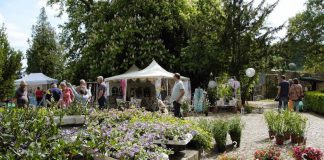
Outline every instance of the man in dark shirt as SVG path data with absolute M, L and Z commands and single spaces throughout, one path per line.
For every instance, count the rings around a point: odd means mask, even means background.
M 286 78 L 283 74 L 280 78 L 280 82 L 278 86 L 278 90 L 277 97 L 279 101 L 278 109 L 280 113 L 281 110 L 283 105 L 283 109 L 287 109 L 288 103 L 289 90 L 289 86 L 290 86 L 288 81 L 286 81 Z
M 58 86 L 57 85 L 53 83 L 52 86 L 53 87 L 49 89 L 50 93 L 53 98 L 55 102 L 58 102 L 60 98 L 62 93 L 60 89 L 56 87 Z
M 106 89 L 106 85 L 105 85 L 103 80 L 104 80 L 102 76 L 98 76 L 97 78 L 98 88 L 96 98 L 98 102 L 99 105 L 99 109 L 104 109 L 105 107 L 106 100 L 105 95 Z

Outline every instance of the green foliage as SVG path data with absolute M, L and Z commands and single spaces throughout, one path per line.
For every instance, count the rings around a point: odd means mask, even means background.
M 324 100 L 324 93 L 322 93 L 318 91 L 310 91 L 305 93 L 304 104 L 304 109 L 307 110 L 312 111 L 319 114 L 324 114 L 324 108 L 323 104 Z
M 265 112 L 264 115 L 265 120 L 268 127 L 269 131 L 274 131 L 275 125 L 275 120 L 278 114 L 277 112 L 271 111 L 267 111 L 269 112 Z
M 21 67 L 22 53 L 19 51 L 14 51 L 10 46 L 5 31 L 5 27 L 1 25 L 0 30 L 0 82 L 1 80 L 0 87 L 0 101 L 8 98 L 12 98 L 14 94 L 14 82 L 17 78 L 18 72 L 19 71 Z
M 282 136 L 286 133 L 293 134 L 298 136 L 302 136 L 304 135 L 306 130 L 306 126 L 307 118 L 303 116 L 299 113 L 288 111 L 290 110 L 286 110 L 281 113 L 280 114 L 276 112 L 272 111 L 265 112 L 264 115 L 269 131 L 274 131 L 277 135 L 281 135 Z
M 63 27 L 62 41 L 68 53 L 68 70 L 66 74 L 75 82 L 77 77 L 92 79 L 98 75 L 109 76 L 124 72 L 134 63 L 142 69 L 154 59 L 160 63 L 165 69 L 179 72 L 190 77 L 194 87 L 209 80 L 201 77 L 208 77 L 210 72 L 217 73 L 217 76 L 227 72 L 234 76 L 246 86 L 242 91 L 248 94 L 242 94 L 244 99 L 251 91 L 254 78 L 244 79 L 245 75 L 244 70 L 249 67 L 253 67 L 259 72 L 267 67 L 272 52 L 269 44 L 278 28 L 270 28 L 265 25 L 265 20 L 277 3 L 266 6 L 264 0 L 255 8 L 252 3 L 246 2 L 239 4 L 237 0 L 235 5 L 231 0 L 220 1 L 216 0 L 199 0 L 195 1 L 185 0 L 170 1 L 166 0 L 158 1 L 151 0 L 133 1 L 122 0 L 108 1 L 80 1 L 58 0 L 49 0 L 49 4 L 60 4 L 69 16 L 69 20 Z M 84 69 L 90 71 L 85 73 Z
M 248 112 L 248 114 L 251 113 L 252 113 L 253 109 L 253 107 L 249 105 L 245 106 L 244 108 L 247 114 Z
M 57 78 L 62 79 L 61 75 L 63 68 L 64 61 L 65 59 L 62 53 L 63 51 L 61 47 L 56 40 L 56 36 L 54 28 L 51 27 L 49 22 L 48 22 L 46 13 L 44 8 L 42 8 L 39 16 L 36 25 L 33 26 L 32 31 L 32 40 L 28 42 L 30 42 L 30 48 L 26 51 L 27 61 L 28 68 L 25 70 L 29 73 L 36 73 L 41 72 L 48 76 Z
M 229 133 L 239 133 L 241 136 L 242 129 L 244 128 L 244 124 L 242 122 L 240 117 L 238 116 L 234 117 L 234 118 L 230 120 L 229 125 Z
M 187 42 L 187 35 L 186 31 L 187 25 L 187 19 L 193 10 L 191 5 L 188 0 L 167 1 L 169 0 L 155 1 L 151 0 L 133 1 L 124 0 L 110 1 L 80 1 L 58 0 L 50 0 L 49 4 L 61 4 L 69 16 L 69 20 L 63 28 L 62 41 L 68 53 L 69 62 L 68 66 L 70 70 L 68 76 L 75 81 L 77 77 L 83 77 L 86 79 L 92 79 L 98 75 L 109 76 L 124 72 L 134 63 L 141 68 L 145 67 L 154 59 L 168 70 L 175 68 L 183 45 Z M 84 74 L 84 70 L 90 70 Z
M 289 20 L 288 32 L 286 41 L 283 42 L 283 51 L 287 57 L 289 57 L 291 61 L 296 63 L 300 66 L 305 66 L 306 70 L 314 72 L 324 72 L 324 57 L 322 53 L 324 52 L 324 46 L 323 42 L 324 34 L 324 17 L 323 13 L 324 5 L 322 0 L 309 0 L 306 4 L 306 10 L 298 14 L 294 17 Z
M 228 129 L 229 129 L 228 122 L 227 122 L 223 120 L 215 120 L 210 122 L 213 124 L 212 133 L 217 145 L 226 145 L 226 140 Z
M 47 113 L 41 112 L 36 109 L 5 109 L 0 115 L 0 159 L 70 159 L 74 156 L 82 154 L 81 146 L 73 143 L 68 143 L 58 134 L 60 133 L 53 118 L 53 114 L 49 112 Z

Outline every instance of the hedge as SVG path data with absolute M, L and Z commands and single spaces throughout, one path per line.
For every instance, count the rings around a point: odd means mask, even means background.
M 310 111 L 312 111 L 316 113 L 324 115 L 324 93 L 322 93 L 319 91 L 310 91 L 312 92 L 307 92 L 305 93 L 304 104 L 304 109 Z

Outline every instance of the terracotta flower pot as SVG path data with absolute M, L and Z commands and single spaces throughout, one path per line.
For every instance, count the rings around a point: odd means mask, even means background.
M 301 136 L 297 138 L 297 141 L 298 145 L 306 145 L 306 140 L 308 139 L 302 136 Z
M 285 134 L 284 132 L 285 141 L 290 140 L 290 135 L 291 137 L 290 133 L 286 132 Z
M 268 131 L 269 133 L 269 139 L 272 140 L 275 138 L 275 132 L 270 130 Z
M 299 136 L 298 135 L 292 134 L 291 137 L 291 143 L 293 144 L 297 144 L 299 140 Z
M 284 144 L 285 136 L 283 135 L 276 135 L 276 144 L 279 145 L 283 145 Z

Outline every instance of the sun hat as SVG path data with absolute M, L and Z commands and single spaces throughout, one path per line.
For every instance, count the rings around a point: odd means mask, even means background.
M 26 86 L 29 85 L 25 82 L 27 81 L 21 81 L 20 86 Z

